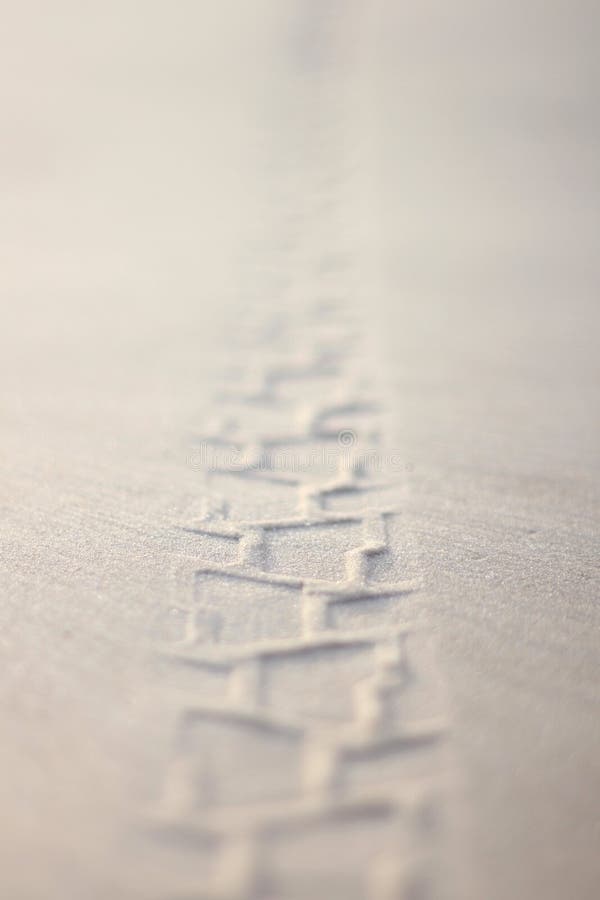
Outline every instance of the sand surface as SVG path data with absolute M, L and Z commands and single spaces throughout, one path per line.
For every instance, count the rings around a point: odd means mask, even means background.
M 12 900 L 392 900 L 523 900 L 597 897 L 600 852 L 598 532 L 600 485 L 598 406 L 598 17 L 588 4 L 425 3 L 281 2 L 51 4 L 1 4 L 2 372 L 2 558 L 0 621 L 0 861 L 4 894 Z

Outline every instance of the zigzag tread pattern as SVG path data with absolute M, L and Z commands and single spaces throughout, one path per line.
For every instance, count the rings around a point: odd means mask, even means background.
M 181 899 L 244 900 L 353 897 L 374 900 L 422 896 L 435 820 L 437 759 L 445 728 L 434 678 L 429 637 L 412 624 L 405 606 L 419 590 L 414 582 L 373 580 L 371 561 L 388 556 L 387 522 L 397 511 L 386 503 L 390 486 L 371 470 L 374 405 L 365 398 L 314 401 L 310 415 L 292 399 L 291 431 L 264 437 L 257 429 L 261 407 L 284 406 L 287 382 L 318 374 L 308 362 L 304 370 L 268 368 L 261 380 L 270 390 L 229 402 L 223 426 L 209 434 L 203 448 L 225 446 L 233 429 L 238 447 L 235 464 L 215 456 L 206 478 L 236 483 L 227 497 L 209 493 L 197 519 L 181 527 L 199 536 L 218 537 L 236 549 L 228 562 L 202 564 L 196 572 L 194 593 L 182 640 L 164 647 L 163 657 L 174 669 L 186 672 L 191 686 L 179 713 L 174 747 L 155 824 L 159 834 L 176 835 L 198 853 L 199 881 L 176 896 Z M 267 496 L 274 483 L 283 488 L 288 511 L 281 515 L 250 518 L 236 513 L 236 498 L 257 481 Z M 335 397 L 335 383 L 348 385 L 348 337 L 338 325 L 337 365 L 321 372 L 322 394 Z M 310 573 L 289 572 L 303 552 L 305 538 L 318 535 Z M 319 309 L 308 315 L 317 331 L 336 316 Z M 336 554 L 340 559 L 340 577 L 334 579 L 319 571 Z M 291 449 L 283 467 L 271 458 L 269 447 L 287 445 Z M 286 564 L 273 568 L 271 544 L 284 538 L 281 560 Z M 314 464 L 314 449 L 328 451 L 320 472 Z M 326 423 L 341 417 L 346 425 L 339 433 Z M 371 420 L 352 419 L 367 409 Z M 334 508 L 340 496 L 345 500 L 343 512 Z M 209 691 L 194 689 L 206 679 Z
M 340 176 L 339 138 L 342 90 L 333 82 L 331 95 L 299 97 L 309 119 L 298 126 L 296 153 L 313 160 L 315 135 L 320 135 L 314 173 L 303 171 L 309 189 L 292 191 L 280 267 L 294 274 L 285 309 L 269 304 L 262 318 L 258 306 L 239 330 L 249 345 L 237 355 L 247 364 L 232 371 L 215 400 L 219 415 L 198 433 L 192 460 L 207 482 L 202 509 L 180 526 L 197 538 L 200 555 L 205 540 L 222 542 L 223 553 L 213 562 L 199 559 L 180 640 L 165 644 L 161 658 L 181 687 L 173 745 L 152 829 L 162 844 L 176 845 L 190 862 L 178 883 L 169 888 L 168 900 L 425 900 L 433 896 L 446 724 L 430 635 L 418 626 L 419 584 L 396 579 L 395 550 L 388 540 L 389 520 L 399 512 L 381 447 L 379 393 L 370 383 L 372 355 L 365 351 L 364 319 L 354 319 L 352 252 L 339 237 L 338 220 L 344 215 Z M 294 290 L 314 294 L 315 300 L 294 297 Z

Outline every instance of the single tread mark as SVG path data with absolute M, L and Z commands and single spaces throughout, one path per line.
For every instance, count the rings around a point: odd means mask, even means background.
M 308 282 L 314 299 L 255 312 L 252 362 L 247 372 L 233 372 L 215 398 L 220 414 L 200 435 L 207 483 L 225 484 L 224 495 L 210 491 L 197 518 L 180 525 L 192 534 L 236 543 L 237 555 L 232 562 L 199 564 L 182 639 L 163 647 L 162 656 L 175 669 L 217 677 L 226 687 L 216 696 L 178 693 L 178 723 L 154 827 L 161 840 L 169 836 L 198 856 L 198 873 L 176 900 L 419 900 L 432 896 L 429 875 L 434 848 L 445 718 L 432 663 L 431 638 L 413 623 L 410 610 L 420 585 L 407 581 L 374 581 L 372 560 L 389 554 L 388 520 L 399 511 L 385 499 L 393 492 L 385 471 L 370 462 L 380 449 L 379 398 L 365 376 L 364 322 L 351 317 L 353 255 L 338 236 L 336 217 L 343 200 L 334 170 L 340 166 L 337 146 L 328 165 L 327 135 L 340 128 L 335 81 L 331 95 L 312 105 L 310 125 L 301 134 L 326 136 L 311 182 L 324 182 L 323 195 L 306 191 L 285 224 L 286 267 Z M 298 575 L 298 560 L 306 560 L 307 539 L 318 547 L 311 573 Z M 286 511 L 276 515 L 263 512 L 276 485 Z M 332 554 L 340 564 L 341 578 L 326 577 Z M 329 253 L 324 253 L 321 238 L 329 216 Z M 348 549 L 340 535 L 357 532 L 356 543 Z M 343 497 L 343 512 L 334 506 Z
M 423 824 L 437 782 L 435 757 L 446 728 L 435 693 L 424 691 L 422 667 L 430 668 L 421 633 L 410 622 L 340 629 L 332 620 L 331 608 L 364 600 L 377 605 L 387 598 L 403 599 L 419 589 L 413 582 L 375 583 L 369 577 L 370 558 L 389 553 L 387 522 L 394 508 L 363 505 L 364 490 L 352 491 L 355 506 L 342 513 L 327 511 L 326 500 L 333 490 L 354 488 L 356 478 L 381 501 L 387 487 L 346 457 L 334 481 L 329 474 L 288 472 L 288 490 L 295 496 L 289 516 L 276 517 L 235 518 L 235 499 L 212 495 L 206 499 L 199 519 L 184 526 L 192 533 L 237 541 L 237 557 L 229 564 L 205 564 L 196 571 L 197 593 L 182 640 L 163 649 L 172 665 L 222 673 L 228 682 L 224 696 L 211 701 L 192 698 L 182 709 L 157 824 L 194 842 L 210 840 L 218 861 L 209 886 L 200 871 L 201 896 L 251 900 L 280 896 L 294 896 L 294 846 L 299 859 L 309 846 L 301 835 L 313 829 L 323 830 L 325 845 L 305 862 L 312 873 L 305 897 L 337 896 L 344 888 L 327 869 L 327 840 L 343 846 L 345 833 L 358 821 L 362 830 L 386 834 L 360 873 L 362 898 L 408 897 L 427 856 L 428 829 Z M 334 535 L 345 525 L 360 529 L 360 543 L 342 553 L 344 575 L 338 580 L 276 572 L 268 567 L 270 544 L 278 534 L 293 534 L 293 546 L 301 549 L 303 538 L 315 530 Z M 268 617 L 249 624 L 244 641 L 231 642 L 236 619 L 265 602 L 267 588 L 285 614 L 296 596 L 299 610 L 295 632 L 280 637 L 271 630 Z M 290 442 L 297 447 L 334 440 L 301 424 Z M 343 330 L 339 339 L 339 379 L 354 360 L 344 349 Z M 358 407 L 349 403 L 345 407 L 358 448 L 365 443 L 358 423 L 350 416 Z M 215 587 L 234 601 L 232 623 Z M 248 438 L 255 446 L 268 446 L 270 438 L 257 433 Z M 254 478 L 252 472 L 230 471 L 234 478 Z M 416 687 L 420 697 L 416 705 L 407 701 Z M 323 420 L 316 402 L 312 421 Z M 264 396 L 259 402 L 269 406 L 273 398 Z M 280 870 L 284 857 L 290 868 Z M 372 437 L 372 420 L 365 430 Z

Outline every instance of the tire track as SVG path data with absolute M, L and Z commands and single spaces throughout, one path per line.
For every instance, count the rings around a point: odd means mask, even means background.
M 290 276 L 292 296 L 300 285 L 306 293 L 299 303 L 275 296 L 254 315 L 248 371 L 233 371 L 214 402 L 220 414 L 199 438 L 208 491 L 200 519 L 181 526 L 191 533 L 234 543 L 237 553 L 229 562 L 199 565 L 182 640 L 163 648 L 168 665 L 191 672 L 199 682 L 214 678 L 215 692 L 200 691 L 181 704 L 173 749 L 154 825 L 160 840 L 176 840 L 197 858 L 197 877 L 177 891 L 177 900 L 285 900 L 422 898 L 433 895 L 445 719 L 429 635 L 412 620 L 418 584 L 373 579 L 372 560 L 390 555 L 386 521 L 398 512 L 380 438 L 379 399 L 367 339 L 368 317 L 354 291 L 353 248 L 338 225 L 348 213 L 343 177 L 349 97 L 347 48 L 332 24 L 339 22 L 332 12 L 321 16 L 318 43 L 329 63 L 324 74 L 302 76 L 297 87 L 303 114 L 292 133 L 305 148 L 298 164 L 280 174 L 288 198 L 279 267 Z M 331 559 L 338 561 L 342 577 L 331 578 Z M 276 491 L 278 512 L 265 514 Z M 310 573 L 298 573 L 310 555 Z

